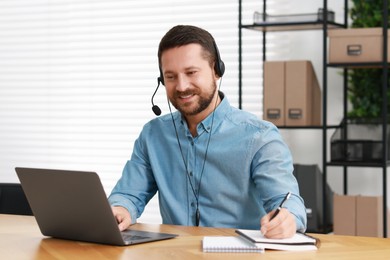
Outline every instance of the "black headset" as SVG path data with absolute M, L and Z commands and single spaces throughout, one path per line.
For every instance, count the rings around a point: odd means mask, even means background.
M 215 51 L 216 58 L 215 67 L 214 66 L 215 71 L 219 77 L 222 77 L 225 71 L 225 65 L 220 56 L 219 50 L 216 44 L 215 40 L 213 40 L 213 44 Z M 160 76 L 158 77 L 158 81 L 165 85 L 164 78 L 163 76 L 161 67 L 159 65 Z
M 219 77 L 222 77 L 225 71 L 225 65 L 221 58 L 220 59 L 220 54 L 217 46 L 215 40 L 213 40 L 213 44 L 215 51 L 216 59 L 214 68 L 216 73 Z M 154 105 L 153 99 L 160 85 L 160 83 L 164 85 L 165 85 L 164 79 L 161 67 L 159 64 L 159 68 L 160 76 L 157 78 L 157 82 L 158 84 L 151 98 L 152 108 L 152 110 L 156 116 L 159 116 L 161 113 L 161 109 L 156 105 Z

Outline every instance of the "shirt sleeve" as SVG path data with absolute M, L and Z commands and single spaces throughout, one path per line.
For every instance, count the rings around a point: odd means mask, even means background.
M 147 203 L 157 192 L 157 186 L 147 157 L 142 144 L 142 136 L 135 141 L 132 157 L 126 164 L 122 172 L 122 175 L 113 189 L 108 199 L 110 204 L 113 206 L 122 206 L 128 210 L 132 219 L 132 224 L 136 223 L 136 219 L 142 214 Z
M 256 185 L 260 192 L 265 211 L 269 212 L 277 208 L 288 191 L 293 194 L 284 206 L 296 217 L 297 231 L 304 232 L 306 228 L 306 211 L 303 199 L 300 195 L 297 181 L 293 174 L 293 160 L 289 149 L 283 140 L 277 128 L 270 123 L 264 126 L 254 137 L 254 142 L 253 149 L 255 149 L 251 168 L 252 170 L 252 175 Z

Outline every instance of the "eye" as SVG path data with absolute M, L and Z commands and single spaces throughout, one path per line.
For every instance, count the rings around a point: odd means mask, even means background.
M 164 77 L 165 80 L 169 80 L 170 81 L 174 80 L 174 78 L 175 78 L 173 74 L 166 74 Z
M 198 72 L 195 70 L 190 70 L 192 71 L 188 71 L 187 74 L 187 75 L 191 76 L 196 74 Z

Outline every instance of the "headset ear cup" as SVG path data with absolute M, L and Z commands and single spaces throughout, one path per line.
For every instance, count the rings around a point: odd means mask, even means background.
M 158 80 L 161 84 L 165 86 L 163 77 L 160 75 L 158 78 Z
M 224 74 L 225 70 L 225 65 L 223 61 L 221 60 L 219 60 L 219 69 L 218 74 L 221 78 Z
M 162 72 L 161 68 L 159 68 L 160 73 L 160 77 L 159 75 L 158 79 L 161 84 L 165 86 L 164 78 Z
M 220 57 L 219 49 L 218 48 L 215 41 L 213 41 L 213 44 L 215 49 L 216 59 L 215 66 L 215 70 L 218 76 L 222 77 L 225 71 L 225 65 L 221 58 Z

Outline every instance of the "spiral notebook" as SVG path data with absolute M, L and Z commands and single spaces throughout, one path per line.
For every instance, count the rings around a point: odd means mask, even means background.
M 244 239 L 239 236 L 205 236 L 203 239 L 203 252 L 216 252 L 237 253 L 264 253 L 264 248 L 258 246 Z

